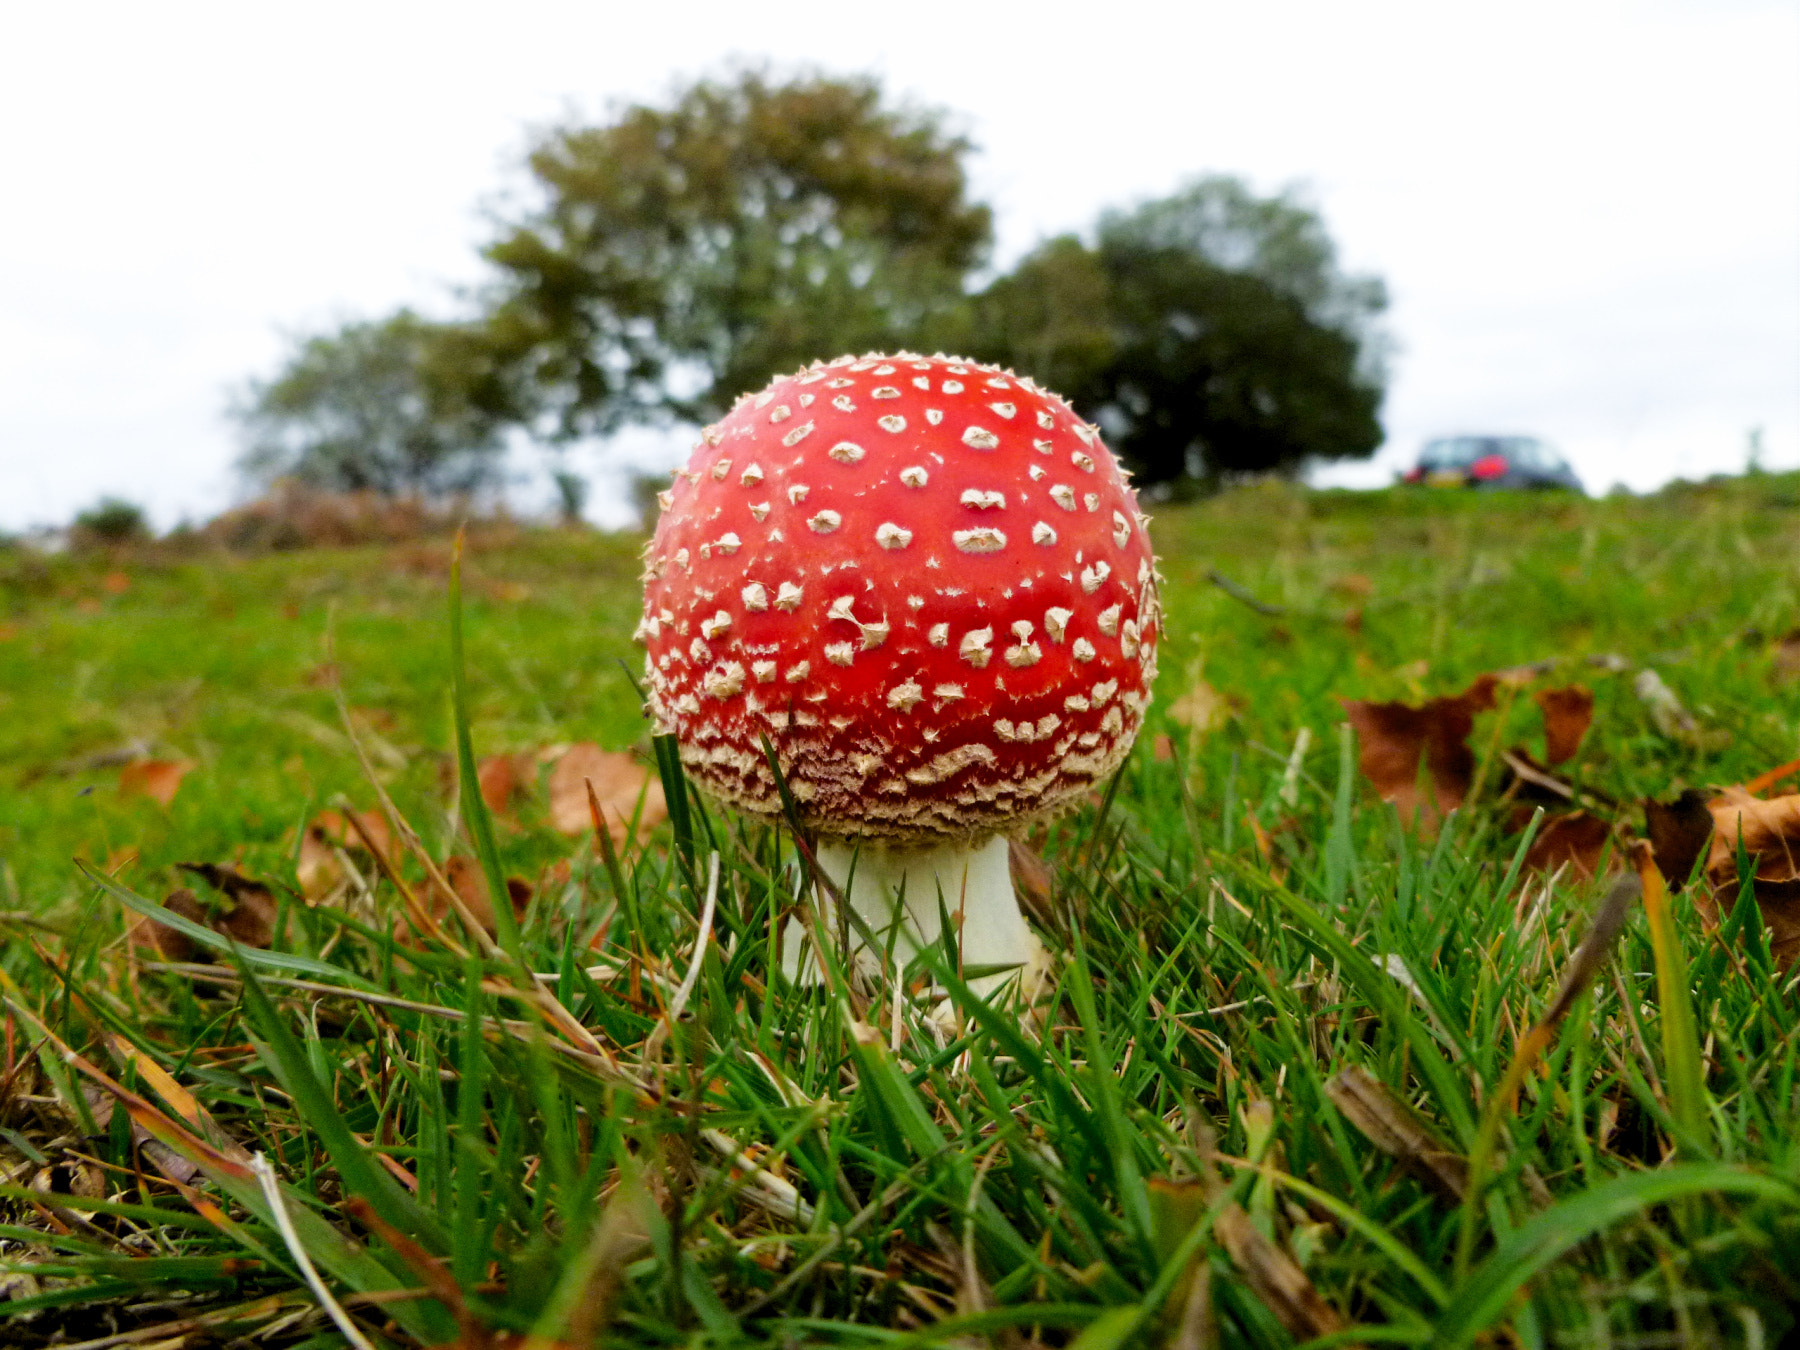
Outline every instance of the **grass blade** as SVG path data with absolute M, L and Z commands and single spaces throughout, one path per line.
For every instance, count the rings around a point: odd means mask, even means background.
M 387 1174 L 373 1163 L 367 1149 L 355 1139 L 325 1084 L 319 1080 L 305 1051 L 248 967 L 241 967 L 243 997 L 252 1022 L 261 1031 L 269 1065 L 300 1108 L 307 1123 L 323 1143 L 348 1193 L 366 1198 L 391 1224 L 443 1251 L 450 1245 L 439 1223 Z
M 1538 1214 L 1507 1236 L 1456 1290 L 1454 1299 L 1437 1323 L 1434 1345 L 1449 1350 L 1467 1346 L 1503 1315 L 1518 1292 L 1531 1278 L 1582 1241 L 1617 1222 L 1679 1198 L 1707 1194 L 1735 1194 L 1767 1200 L 1790 1209 L 1800 1207 L 1800 1193 L 1791 1182 L 1751 1169 L 1722 1163 L 1698 1162 L 1675 1165 L 1658 1171 L 1621 1176 L 1594 1187 Z
M 1711 1156 L 1710 1100 L 1705 1085 L 1701 1047 L 1696 1025 L 1685 955 L 1674 923 L 1668 890 L 1646 844 L 1637 849 L 1638 872 L 1642 881 L 1645 912 L 1656 966 L 1659 1018 L 1664 1064 L 1664 1082 L 1671 1114 L 1681 1133 L 1677 1146 L 1692 1156 Z
M 499 943 L 522 969 L 525 965 L 511 899 L 500 860 L 491 817 L 479 788 L 479 774 L 473 750 L 468 703 L 463 631 L 462 566 L 465 536 L 459 528 L 453 549 L 449 580 L 449 632 L 452 700 L 458 771 L 458 803 L 471 836 L 488 886 Z

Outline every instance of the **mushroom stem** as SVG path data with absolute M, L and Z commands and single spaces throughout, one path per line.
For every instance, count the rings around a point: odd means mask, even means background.
M 891 938 L 895 957 L 903 967 L 924 947 L 939 941 L 945 913 L 957 935 L 962 968 L 1002 966 L 1014 968 L 969 980 L 975 991 L 985 997 L 1017 979 L 1028 993 L 1041 977 L 1046 959 L 1043 947 L 1019 910 L 1011 879 L 1008 841 L 997 835 L 971 842 L 959 841 L 926 848 L 900 848 L 869 841 L 820 840 L 817 861 L 884 948 Z M 783 969 L 790 979 L 811 983 L 821 978 L 817 957 L 802 940 L 803 928 L 791 920 L 783 943 Z M 849 939 L 859 968 L 868 973 L 880 970 L 883 952 L 871 952 L 853 927 Z M 838 932 L 838 920 L 829 898 L 821 897 L 822 916 L 829 932 Z

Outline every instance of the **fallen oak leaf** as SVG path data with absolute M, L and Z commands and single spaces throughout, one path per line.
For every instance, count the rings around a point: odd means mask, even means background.
M 1545 727 L 1547 763 L 1551 766 L 1559 765 L 1575 757 L 1592 721 L 1594 696 L 1591 690 L 1581 685 L 1571 685 L 1566 687 L 1539 691 L 1533 696 L 1542 714 Z
M 178 863 L 178 867 L 199 877 L 227 897 L 232 906 L 227 912 L 210 916 L 205 920 L 209 926 L 245 946 L 267 948 L 272 944 L 277 906 L 275 897 L 266 885 L 230 867 L 203 863 Z
M 1470 792 L 1476 768 L 1475 757 L 1467 743 L 1477 713 L 1494 708 L 1497 679 L 1484 673 L 1460 694 L 1429 700 L 1421 705 L 1339 699 L 1358 738 L 1359 767 L 1379 795 L 1397 806 L 1403 819 L 1434 827 L 1443 814 L 1460 806 Z M 1422 793 L 1419 786 L 1421 759 L 1429 782 Z
M 1782 854 L 1782 871 L 1800 874 L 1800 867 L 1791 854 L 1792 846 L 1800 841 L 1800 793 L 1765 800 L 1753 797 L 1741 787 L 1729 787 L 1707 804 L 1715 825 L 1708 861 L 1708 874 L 1715 874 L 1728 865 L 1735 871 L 1736 854 L 1739 846 L 1754 859 L 1774 851 Z
M 333 846 L 326 840 L 324 832 L 310 824 L 302 833 L 296 866 L 296 878 L 303 896 L 309 903 L 318 901 L 333 892 L 345 879 L 345 872 Z
M 1598 875 L 1607 844 L 1612 837 L 1612 823 L 1584 811 L 1575 811 L 1548 818 L 1540 828 L 1526 854 L 1524 866 L 1531 870 L 1547 873 L 1565 865 L 1586 881 Z M 1619 857 L 1615 852 L 1613 862 L 1616 867 Z
M 369 850 L 372 846 L 391 861 L 394 857 L 394 849 L 387 821 L 382 813 L 374 811 L 357 811 L 347 814 L 332 808 L 319 813 L 314 819 L 313 828 L 319 830 L 323 839 L 347 850 Z
M 606 751 L 586 741 L 571 746 L 557 761 L 548 781 L 551 826 L 565 835 L 581 835 L 594 828 L 588 804 L 588 786 L 591 782 L 615 846 L 623 847 L 641 796 L 643 804 L 636 834 L 640 840 L 667 817 L 667 804 L 660 779 L 627 753 Z
M 190 936 L 147 915 L 138 914 L 128 929 L 128 941 L 132 947 L 154 953 L 171 962 L 188 962 L 194 960 L 198 951 L 197 945 Z M 198 924 L 207 924 L 208 916 L 191 889 L 181 888 L 170 892 L 163 901 L 164 907 L 179 916 Z
M 1733 786 L 1706 804 L 1715 824 L 1705 872 L 1711 893 L 1694 897 L 1706 921 L 1713 924 L 1736 903 L 1740 885 L 1737 860 L 1740 846 L 1750 861 L 1752 889 L 1765 927 L 1769 930 L 1770 953 L 1778 971 L 1786 971 L 1800 956 L 1800 793 L 1762 801 Z
M 1648 798 L 1643 804 L 1648 835 L 1654 861 L 1671 891 L 1683 888 L 1693 874 L 1695 865 L 1707 851 L 1715 821 L 1704 794 L 1688 788 L 1674 802 L 1666 804 Z
M 444 871 L 446 878 L 464 905 L 491 936 L 497 931 L 493 907 L 484 871 L 476 861 L 464 855 L 453 855 L 445 862 Z M 505 882 L 516 921 L 521 919 L 534 891 L 531 885 L 518 877 L 508 877 Z M 449 905 L 434 892 L 426 902 L 433 920 L 441 920 L 448 916 Z
M 121 797 L 144 796 L 156 802 L 165 809 L 171 806 L 185 777 L 197 767 L 193 762 L 185 760 L 142 759 L 126 764 L 119 772 L 118 789 Z
M 346 878 L 344 868 L 337 855 L 338 850 L 366 855 L 378 849 L 381 861 L 391 867 L 394 860 L 392 840 L 387 821 L 381 813 L 373 811 L 355 811 L 347 814 L 334 808 L 319 813 L 306 828 L 301 839 L 296 871 L 302 893 L 309 902 L 317 901 L 335 890 Z
M 481 797 L 491 815 L 500 816 L 507 814 L 514 800 L 525 794 L 534 779 L 536 764 L 534 755 L 501 755 L 484 757 L 477 765 L 477 781 Z

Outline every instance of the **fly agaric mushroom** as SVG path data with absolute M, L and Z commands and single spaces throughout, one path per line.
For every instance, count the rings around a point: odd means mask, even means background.
M 646 645 L 649 710 L 661 730 L 676 735 L 684 767 L 710 796 L 738 809 L 772 817 L 782 803 L 762 746 L 767 737 L 804 825 L 819 835 L 818 862 L 883 942 L 897 919 L 901 960 L 939 938 L 941 912 L 958 924 L 963 964 L 1041 969 L 1042 953 L 1013 896 L 1006 835 L 1071 807 L 1121 763 L 1141 725 L 1155 671 L 1160 605 L 1145 519 L 1116 459 L 1065 402 L 1022 376 L 967 360 L 905 354 L 841 358 L 774 381 L 708 429 L 669 490 L 646 556 L 644 615 L 636 636 Z M 798 932 L 790 926 L 783 965 L 799 974 Z

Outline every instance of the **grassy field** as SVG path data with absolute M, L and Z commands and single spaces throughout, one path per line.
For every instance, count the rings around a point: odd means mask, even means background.
M 549 828 L 540 785 L 496 824 L 496 871 L 534 884 L 516 940 L 396 936 L 400 884 L 423 895 L 425 860 L 476 852 L 485 812 L 457 809 L 445 542 L 245 559 L 0 555 L 0 902 L 7 1015 L 0 1095 L 0 1342 L 344 1344 L 294 1254 L 306 1250 L 352 1328 L 375 1344 L 872 1344 L 1123 1345 L 1780 1343 L 1800 1294 L 1795 995 L 1741 907 L 1711 930 L 1685 895 L 1628 914 L 1622 936 L 1515 1093 L 1501 1087 L 1609 883 L 1529 874 L 1495 751 L 1543 741 L 1528 693 L 1477 723 L 1480 794 L 1435 834 L 1412 835 L 1359 778 L 1339 698 L 1423 700 L 1497 669 L 1541 663 L 1539 683 L 1591 687 L 1595 722 L 1567 778 L 1616 805 L 1618 837 L 1643 830 L 1637 801 L 1747 780 L 1800 754 L 1800 695 L 1780 640 L 1800 624 L 1800 480 L 1766 476 L 1615 501 L 1258 489 L 1159 514 L 1152 529 L 1169 587 L 1157 709 L 1113 796 L 1030 841 L 1049 865 L 1035 904 L 1065 974 L 1040 1023 L 961 1003 L 961 1034 L 935 1031 L 928 969 L 893 989 L 793 989 L 769 970 L 769 921 L 805 890 L 799 856 L 783 830 L 709 814 L 700 802 L 616 860 Z M 464 571 L 468 726 L 477 756 L 588 742 L 651 754 L 631 683 L 638 539 L 542 531 L 476 537 Z M 177 863 L 229 864 L 267 884 L 279 907 L 273 947 L 247 951 L 190 922 L 195 960 L 173 969 L 125 940 L 132 914 L 182 885 L 225 907 Z M 374 808 L 377 782 L 420 836 L 418 854 L 317 906 L 297 897 L 301 827 L 333 804 Z M 169 806 L 119 787 L 143 759 L 191 766 Z M 1674 729 L 1635 690 L 1651 668 L 1693 717 Z M 1390 1156 L 1347 1089 L 1417 1143 Z M 372 766 L 371 782 L 334 707 L 334 673 Z M 716 918 L 697 961 L 698 918 L 710 890 Z

